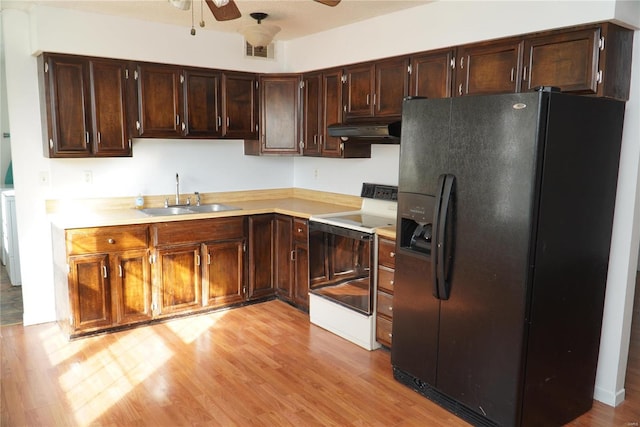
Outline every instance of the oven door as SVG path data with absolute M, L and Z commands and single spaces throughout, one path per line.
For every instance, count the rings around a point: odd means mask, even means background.
M 341 226 L 310 220 L 309 225 L 309 256 L 310 292 L 361 313 L 368 315 L 373 313 L 373 276 L 371 268 L 374 264 L 375 244 L 375 234 L 354 230 Z

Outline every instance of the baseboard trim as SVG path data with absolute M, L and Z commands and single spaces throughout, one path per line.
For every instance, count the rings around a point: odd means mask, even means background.
M 616 407 L 622 403 L 625 399 L 625 388 L 614 392 L 596 386 L 594 392 L 594 399 L 607 405 L 614 407 Z

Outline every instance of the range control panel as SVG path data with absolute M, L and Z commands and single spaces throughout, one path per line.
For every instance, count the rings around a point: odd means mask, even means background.
M 363 183 L 362 187 L 361 196 L 366 198 L 393 201 L 397 201 L 398 195 L 398 186 L 393 186 L 368 183 Z

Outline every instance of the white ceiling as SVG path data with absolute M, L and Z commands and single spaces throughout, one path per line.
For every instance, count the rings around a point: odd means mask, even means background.
M 0 0 L 1 8 L 28 8 L 33 4 L 59 8 L 73 9 L 101 14 L 122 16 L 149 21 L 184 26 L 186 31 L 190 31 L 193 11 L 196 31 L 211 30 L 236 33 L 241 27 L 257 23 L 248 15 L 253 12 L 265 12 L 270 16 L 262 22 L 280 26 L 282 30 L 275 36 L 275 40 L 289 40 L 405 9 L 429 3 L 429 0 L 343 0 L 335 7 L 329 7 L 311 0 L 235 0 L 243 17 L 232 21 L 220 22 L 215 20 L 207 6 L 202 0 L 193 0 L 192 10 L 183 11 L 171 6 L 167 0 Z M 205 27 L 201 28 L 198 23 L 204 18 Z

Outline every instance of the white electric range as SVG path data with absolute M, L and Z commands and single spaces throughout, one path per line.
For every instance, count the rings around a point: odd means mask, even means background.
M 363 201 L 360 210 L 313 216 L 309 220 L 309 261 L 310 279 L 309 310 L 311 322 L 369 350 L 380 347 L 375 338 L 375 301 L 377 278 L 377 248 L 378 244 L 376 228 L 395 225 L 397 212 L 397 187 L 364 183 L 362 193 Z

